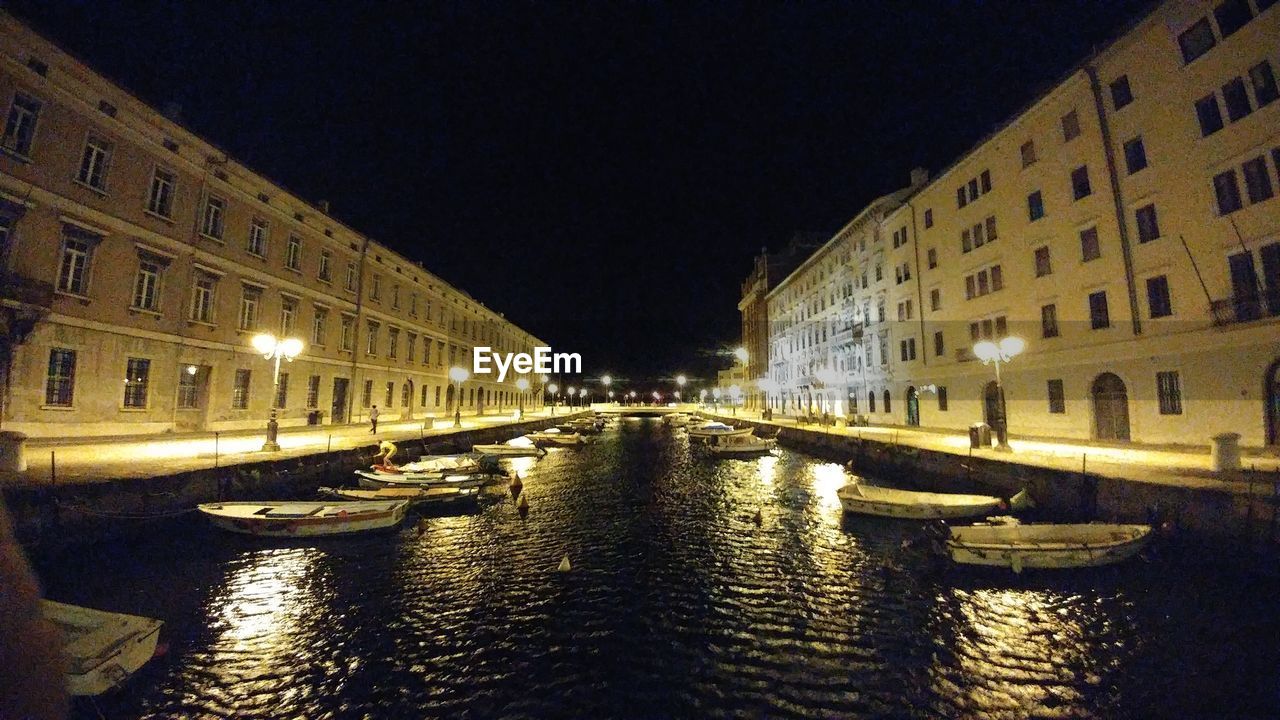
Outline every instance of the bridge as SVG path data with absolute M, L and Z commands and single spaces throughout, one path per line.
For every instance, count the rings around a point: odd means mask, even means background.
M 601 414 L 614 415 L 625 417 L 660 417 L 675 413 L 696 413 L 700 407 L 694 403 L 655 405 L 634 404 L 630 405 L 611 403 L 592 403 L 590 409 Z

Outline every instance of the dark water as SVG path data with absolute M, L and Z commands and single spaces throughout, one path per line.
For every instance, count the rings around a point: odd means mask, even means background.
M 389 534 L 305 543 L 260 541 L 211 531 L 197 516 L 139 542 L 109 544 L 39 561 L 48 593 L 56 599 L 161 618 L 171 650 L 81 716 L 104 717 L 441 718 L 662 717 L 980 718 L 1279 717 L 1280 713 L 1280 586 L 1218 566 L 1203 554 L 1174 553 L 1109 569 L 1028 576 L 948 569 L 902 542 L 922 537 L 915 523 L 842 517 L 835 491 L 849 478 L 840 467 L 794 453 L 750 461 L 713 461 L 690 453 L 686 441 L 651 421 L 631 420 L 583 450 L 554 451 L 541 461 L 521 460 L 530 512 L 523 522 L 505 493 L 472 513 L 428 518 L 422 535 L 411 527 Z M 568 575 L 552 571 L 566 551 L 574 566 Z

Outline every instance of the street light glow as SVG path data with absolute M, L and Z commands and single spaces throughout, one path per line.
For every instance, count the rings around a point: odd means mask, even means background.
M 677 385 L 682 387 L 686 384 L 687 380 L 686 375 L 680 374 L 675 378 Z
M 522 377 L 517 380 L 516 385 L 518 389 L 523 392 L 529 389 L 530 385 L 528 380 Z
M 749 357 L 749 353 L 745 348 L 740 346 L 734 350 L 733 354 L 740 362 L 746 363 Z
M 466 369 L 459 366 L 453 366 L 449 372 L 449 376 L 452 381 L 459 383 L 466 381 L 469 377 L 470 373 Z

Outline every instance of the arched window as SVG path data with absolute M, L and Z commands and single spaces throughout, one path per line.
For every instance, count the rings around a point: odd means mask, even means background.
M 869 391 L 868 396 L 868 400 L 869 412 L 876 413 L 876 397 L 874 391 Z
M 891 413 L 891 396 L 889 390 L 885 389 L 883 392 L 884 412 L 887 413 Z

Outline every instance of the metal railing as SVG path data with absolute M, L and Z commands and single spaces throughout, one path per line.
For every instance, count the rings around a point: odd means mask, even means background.
M 1233 296 L 1226 299 L 1211 301 L 1210 309 L 1213 325 L 1220 326 L 1251 321 L 1280 315 L 1280 289 L 1266 291 L 1263 295 L 1243 296 Z

